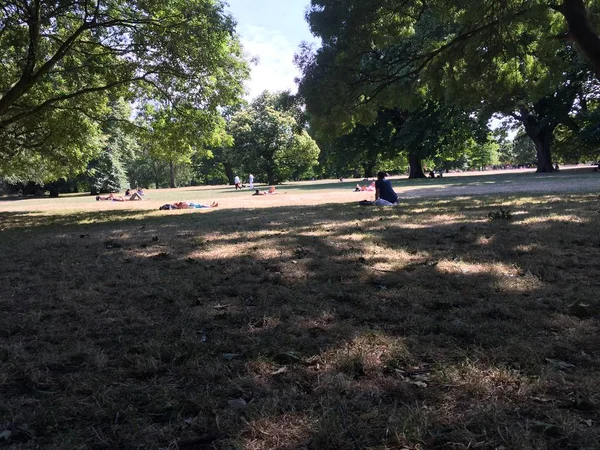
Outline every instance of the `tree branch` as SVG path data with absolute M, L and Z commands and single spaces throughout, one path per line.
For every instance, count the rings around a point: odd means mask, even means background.
M 105 91 L 121 85 L 137 81 L 144 80 L 148 73 L 146 75 L 125 80 L 121 80 L 102 86 L 87 88 L 71 93 L 49 99 L 37 106 L 27 111 L 15 115 L 0 122 L 0 130 L 17 122 L 27 116 L 35 114 L 56 103 L 68 100 L 73 98 L 91 93 Z

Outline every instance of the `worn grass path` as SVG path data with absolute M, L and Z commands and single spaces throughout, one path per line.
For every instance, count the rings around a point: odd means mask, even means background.
M 600 438 L 600 332 L 600 206 L 597 174 L 562 173 L 545 176 L 510 174 L 414 182 L 394 181 L 403 198 L 398 208 L 364 208 L 354 203 L 364 195 L 347 192 L 349 185 L 309 183 L 286 187 L 279 196 L 255 198 L 228 190 L 148 191 L 152 200 L 140 203 L 97 203 L 88 197 L 0 202 L 0 445 L 13 449 L 403 449 L 597 449 Z M 154 206 L 174 199 L 218 199 L 224 207 L 205 211 L 156 211 Z M 511 209 L 512 220 L 488 220 L 488 212 Z M 549 192 L 539 192 L 549 180 L 553 182 Z

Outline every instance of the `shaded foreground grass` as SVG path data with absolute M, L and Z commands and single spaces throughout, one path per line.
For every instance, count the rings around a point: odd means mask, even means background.
M 383 449 L 393 448 L 424 449 L 597 449 L 600 436 L 598 420 L 600 361 L 599 313 L 600 263 L 600 207 L 595 195 L 571 195 L 559 197 L 466 197 L 451 200 L 405 201 L 397 209 L 370 209 L 347 204 L 180 214 L 176 212 L 110 211 L 57 215 L 1 213 L 0 373 L 0 442 L 16 448 Z M 488 220 L 487 213 L 500 207 L 512 209 L 512 221 Z

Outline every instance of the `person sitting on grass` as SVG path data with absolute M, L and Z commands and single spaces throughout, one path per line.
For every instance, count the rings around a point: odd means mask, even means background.
M 374 206 L 392 206 L 397 205 L 398 200 L 398 196 L 393 189 L 392 185 L 390 181 L 386 179 L 387 174 L 381 170 L 377 175 L 377 180 L 375 183 L 376 190 L 375 193 L 375 199 Z
M 264 195 L 272 195 L 277 194 L 275 186 L 271 186 L 268 191 L 261 191 L 258 189 L 256 189 L 254 194 L 252 194 L 253 196 Z

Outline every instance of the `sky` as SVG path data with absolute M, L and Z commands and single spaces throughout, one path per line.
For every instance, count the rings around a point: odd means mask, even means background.
M 311 0 L 226 0 L 229 5 L 229 10 L 238 23 L 237 29 L 245 51 L 249 58 L 257 58 L 257 63 L 252 68 L 251 79 L 247 82 L 248 98 L 252 99 L 265 90 L 274 91 L 290 89 L 295 93 L 297 89 L 294 79 L 301 74 L 293 62 L 294 55 L 298 50 L 301 41 L 316 42 L 309 30 L 308 25 L 304 19 L 304 13 Z

